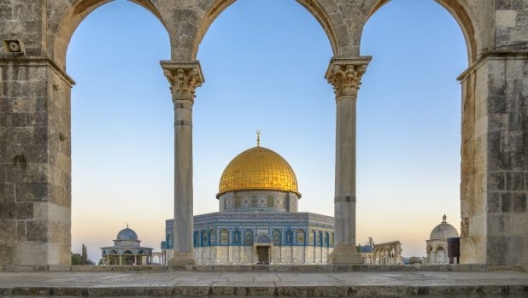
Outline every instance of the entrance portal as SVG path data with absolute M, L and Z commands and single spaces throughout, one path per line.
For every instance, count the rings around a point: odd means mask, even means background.
M 270 262 L 270 257 L 269 259 L 270 253 L 270 246 L 257 246 L 257 251 L 258 263 L 261 264 L 269 264 Z

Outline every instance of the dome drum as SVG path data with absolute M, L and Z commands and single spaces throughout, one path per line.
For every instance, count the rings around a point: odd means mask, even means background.
M 298 212 L 298 194 L 294 192 L 277 191 L 267 190 L 249 190 L 247 191 L 226 192 L 218 196 L 219 202 L 220 212 L 289 212 Z

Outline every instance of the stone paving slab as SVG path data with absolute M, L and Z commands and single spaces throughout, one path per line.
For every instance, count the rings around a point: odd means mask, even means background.
M 109 296 L 146 297 L 156 296 L 194 297 L 212 296 L 219 297 L 246 296 L 259 296 L 266 297 L 281 296 L 304 297 L 395 297 L 418 295 L 484 295 L 507 294 L 528 295 L 528 273 L 511 271 L 491 272 L 440 272 L 434 271 L 368 272 L 239 272 L 149 271 L 112 272 L 0 272 L 0 296 L 66 296 L 105 297 Z

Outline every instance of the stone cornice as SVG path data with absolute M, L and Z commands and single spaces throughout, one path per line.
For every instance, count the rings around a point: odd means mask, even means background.
M 200 65 L 198 61 L 190 62 L 161 61 L 161 65 L 164 70 L 164 73 L 170 83 L 170 87 L 173 97 L 173 102 L 182 100 L 185 101 L 194 102 L 195 93 L 195 89 L 201 86 L 204 81 L 205 81 L 202 72 Z
M 349 59 L 339 58 L 332 58 L 326 72 L 325 77 L 331 85 L 333 85 L 336 96 L 336 100 L 338 100 L 342 97 L 357 97 L 357 92 L 361 83 L 361 77 L 366 71 L 368 65 L 372 58 L 369 55 L 364 57 L 361 57 Z
M 481 54 L 481 56 L 472 64 L 457 77 L 458 81 L 462 82 L 464 81 L 481 67 L 486 61 L 491 60 L 517 60 L 515 59 L 522 60 L 528 60 L 528 51 L 506 51 L 495 50 L 491 51 L 487 51 Z
M 41 67 L 48 67 L 52 70 L 71 87 L 75 86 L 75 81 L 52 60 L 47 58 L 29 58 L 9 59 L 5 59 L 0 56 L 0 66 L 18 66 Z

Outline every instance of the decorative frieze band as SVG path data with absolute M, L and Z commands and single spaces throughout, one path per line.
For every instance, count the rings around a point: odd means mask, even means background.
M 194 102 L 195 92 L 196 88 L 201 86 L 204 80 L 199 61 L 182 63 L 183 62 L 163 61 L 160 63 L 164 70 L 165 75 L 169 81 L 174 103 L 181 100 L 185 101 Z
M 365 71 L 371 59 L 370 55 L 366 57 L 360 57 L 353 59 L 348 59 L 334 58 L 331 60 L 325 76 L 329 83 L 333 85 L 336 96 L 336 100 L 338 100 L 342 97 L 347 96 L 357 97 L 357 92 L 361 83 L 361 78 Z

